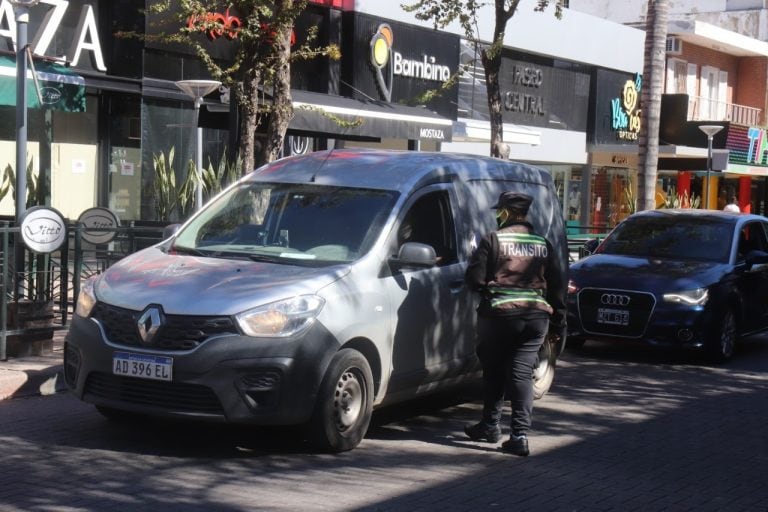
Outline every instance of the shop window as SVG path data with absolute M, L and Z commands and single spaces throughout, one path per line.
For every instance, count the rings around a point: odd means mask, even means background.
M 414 205 L 410 208 L 397 232 L 397 242 L 398 246 L 406 242 L 418 242 L 432 246 L 435 250 L 438 265 L 441 266 L 457 262 L 457 246 L 453 219 L 448 194 L 443 191 L 428 194 L 418 199 Z

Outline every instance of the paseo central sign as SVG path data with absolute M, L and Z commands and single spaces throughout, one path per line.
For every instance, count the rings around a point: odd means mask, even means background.
M 505 85 L 523 87 L 523 90 L 508 90 L 503 93 L 502 100 L 504 109 L 508 111 L 541 116 L 545 116 L 544 98 L 536 91 L 542 86 L 544 73 L 540 67 L 515 65 L 512 66 L 511 74 L 511 80 L 506 81 Z
M 74 29 L 69 49 L 65 55 L 50 55 L 50 48 L 56 34 L 63 31 L 62 22 L 65 16 L 72 10 L 77 9 L 69 0 L 40 0 L 39 5 L 43 6 L 48 8 L 40 26 L 36 33 L 31 35 L 31 46 L 33 54 L 46 56 L 64 60 L 73 67 L 78 67 L 85 54 L 90 55 L 93 67 L 99 71 L 106 72 L 107 68 L 104 61 L 93 5 L 85 3 L 80 5 L 80 11 L 77 25 Z M 0 0 L 0 37 L 10 40 L 14 49 L 16 49 L 17 30 L 15 17 L 12 4 L 9 0 Z

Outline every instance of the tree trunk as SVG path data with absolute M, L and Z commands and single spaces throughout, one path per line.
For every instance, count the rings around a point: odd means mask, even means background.
M 649 0 L 647 11 L 643 79 L 644 83 L 641 94 L 642 121 L 639 135 L 638 210 L 654 209 L 656 205 L 656 193 L 659 147 L 660 112 L 665 68 L 667 27 L 669 6 L 667 0 Z
M 279 28 L 275 36 L 272 57 L 276 60 L 273 88 L 273 109 L 270 115 L 270 121 L 267 125 L 266 136 L 259 157 L 259 165 L 274 161 L 280 156 L 288 126 L 293 116 L 290 76 L 290 43 L 292 28 L 291 24 Z M 292 1 L 276 2 L 280 4 L 286 3 L 292 4 Z
M 256 72 L 252 71 L 248 73 L 243 81 L 243 96 L 239 102 L 242 113 L 240 124 L 241 141 L 240 146 L 240 150 L 242 161 L 241 175 L 245 175 L 255 169 L 256 155 L 255 145 L 256 145 L 255 137 L 258 124 L 258 108 L 260 77 Z
M 490 47 L 483 49 L 481 56 L 486 82 L 486 88 L 489 108 L 490 136 L 490 157 L 509 159 L 509 148 L 503 141 L 502 101 L 500 87 L 499 77 L 502 61 L 502 51 L 505 34 L 506 26 L 516 11 L 520 0 L 495 0 L 494 5 L 495 16 L 493 41 Z
M 501 65 L 501 52 L 492 49 L 485 49 L 481 52 L 481 56 L 486 80 L 486 86 L 489 111 L 489 118 L 491 134 L 490 137 L 490 156 L 498 158 L 501 156 L 503 145 L 503 122 L 501 108 L 502 108 L 499 78 L 499 73 Z

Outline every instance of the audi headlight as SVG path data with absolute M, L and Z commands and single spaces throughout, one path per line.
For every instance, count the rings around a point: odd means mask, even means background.
M 79 292 L 76 304 L 75 311 L 76 314 L 82 317 L 88 317 L 96 303 L 96 300 L 94 288 L 94 283 L 98 276 L 93 276 L 85 281 L 82 285 Z
M 689 305 L 696 305 L 701 306 L 705 305 L 709 297 L 707 288 L 698 288 L 692 290 L 669 293 L 664 294 L 663 298 L 665 302 L 678 303 Z
M 324 299 L 315 295 L 302 295 L 260 306 L 236 315 L 236 319 L 243 332 L 247 335 L 257 337 L 289 337 L 309 328 L 320 312 L 324 304 Z

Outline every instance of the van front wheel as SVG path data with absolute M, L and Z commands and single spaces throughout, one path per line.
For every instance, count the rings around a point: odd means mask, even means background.
M 350 451 L 361 442 L 367 431 L 371 419 L 373 398 L 373 382 L 371 369 L 365 357 L 354 349 L 341 349 L 332 359 L 321 384 L 313 416 L 310 422 L 310 435 L 312 443 L 320 450 L 334 452 Z

